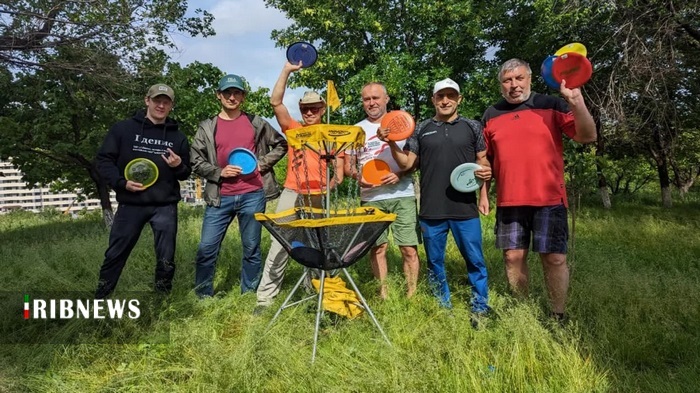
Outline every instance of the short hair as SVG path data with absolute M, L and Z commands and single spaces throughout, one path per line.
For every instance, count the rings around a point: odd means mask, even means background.
M 528 63 L 523 60 L 517 58 L 513 58 L 508 60 L 502 64 L 499 71 L 498 77 L 499 83 L 505 73 L 513 70 L 519 67 L 525 67 L 527 71 L 528 75 L 532 75 L 532 71 Z
M 361 91 L 365 89 L 366 87 L 374 85 L 377 85 L 381 87 L 384 93 L 384 94 L 388 96 L 388 94 L 386 86 L 381 82 L 374 81 L 372 82 L 366 83 L 366 84 L 362 86 Z

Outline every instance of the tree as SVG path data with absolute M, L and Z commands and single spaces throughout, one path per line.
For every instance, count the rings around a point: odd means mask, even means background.
M 106 220 L 111 221 L 111 211 L 107 186 L 100 178 L 92 162 L 96 149 L 113 119 L 134 103 L 133 97 L 123 83 L 111 87 L 103 86 L 101 78 L 96 78 L 90 73 L 78 73 L 61 68 L 39 69 L 32 73 L 18 73 L 9 91 L 12 102 L 6 105 L 0 125 L 4 140 L 0 146 L 0 156 L 4 159 L 11 157 L 14 164 L 24 172 L 26 182 L 48 184 L 55 180 L 54 188 L 82 189 L 101 198 Z M 119 58 L 109 53 L 103 53 L 100 57 L 100 67 L 113 69 L 113 76 L 128 79 L 128 74 L 119 65 Z M 66 46 L 57 49 L 58 54 L 51 57 L 57 62 L 73 62 L 82 50 Z
M 285 47 L 299 40 L 312 42 L 319 50 L 319 59 L 314 66 L 295 75 L 292 80 L 293 85 L 323 88 L 327 79 L 334 80 L 343 103 L 342 121 L 352 124 L 364 116 L 361 110 L 360 89 L 366 82 L 383 81 L 395 105 L 411 112 L 417 119 L 434 115 L 429 100 L 433 83 L 449 76 L 461 84 L 469 79 L 469 74 L 480 66 L 486 47 L 480 38 L 483 31 L 472 1 L 418 1 L 390 0 L 370 3 L 357 0 L 339 2 L 331 0 L 311 0 L 303 2 L 284 0 L 266 0 L 266 4 L 284 12 L 294 23 L 284 30 L 273 31 L 272 37 L 277 41 L 278 46 Z M 471 117 L 481 113 L 483 107 L 466 114 Z
M 497 48 L 496 57 L 499 62 L 511 57 L 527 56 L 531 63 L 537 64 L 563 44 L 576 41 L 585 43 L 589 49 L 588 55 L 594 66 L 594 76 L 582 90 L 594 113 L 598 114 L 600 124 L 597 148 L 600 157 L 610 154 L 619 157 L 643 155 L 652 158 L 656 164 L 663 206 L 671 206 L 669 167 L 678 148 L 678 138 L 693 129 L 684 118 L 698 118 L 697 96 L 700 88 L 697 78 L 700 29 L 697 12 L 700 2 L 667 0 L 639 1 L 581 0 L 566 2 L 550 0 L 514 0 L 499 2 L 493 7 L 502 11 L 489 13 L 493 19 L 488 21 L 490 42 Z M 536 77 L 536 86 L 543 86 Z M 501 17 L 505 14 L 509 15 L 508 21 Z
M 186 17 L 187 1 L 171 0 L 81 0 L 69 1 L 20 0 L 0 3 L 0 85 L 10 84 L 5 89 L 7 100 L 0 100 L 0 128 L 4 134 L 0 146 L 0 158 L 9 158 L 25 173 L 25 179 L 30 183 L 53 184 L 54 188 L 80 189 L 87 195 L 100 196 L 106 223 L 111 223 L 112 212 L 107 188 L 94 167 L 93 158 L 109 126 L 141 106 L 146 86 L 141 81 L 161 81 L 167 56 L 154 46 L 173 47 L 171 34 L 176 32 L 207 36 L 212 34 L 210 13 L 198 10 L 195 17 Z M 162 67 L 146 67 L 150 64 L 160 63 Z
M 700 24 L 697 19 L 698 1 L 657 0 L 649 2 L 614 2 L 609 12 L 600 14 L 608 19 L 607 25 L 615 28 L 605 40 L 615 51 L 606 51 L 610 56 L 605 63 L 609 77 L 602 93 L 601 107 L 607 108 L 608 121 L 632 134 L 632 146 L 639 151 L 646 152 L 651 156 L 656 164 L 662 195 L 662 205 L 669 208 L 672 203 L 669 171 L 675 159 L 679 137 L 693 129 L 684 118 L 697 118 L 699 109 L 696 96 L 700 91 L 700 86 L 694 75 L 699 71 L 697 54 L 700 49 Z M 594 5 L 601 6 L 603 2 L 598 1 Z
M 185 16 L 188 2 L 180 0 L 24 0 L 3 1 L 0 5 L 0 63 L 13 69 L 60 68 L 84 72 L 96 72 L 100 63 L 99 56 L 104 50 L 119 56 L 125 65 L 133 64 L 139 60 L 141 52 L 151 46 L 174 47 L 171 34 L 178 32 L 187 34 L 208 36 L 215 34 L 210 25 L 214 16 L 197 8 L 193 17 Z M 83 54 L 70 62 L 50 61 L 41 55 L 52 54 L 61 47 L 68 46 L 75 48 L 86 47 L 88 43 L 99 51 L 86 50 Z
M 213 86 L 223 73 L 209 64 L 194 63 L 184 68 L 172 63 L 163 77 L 140 81 L 122 69 L 121 75 L 125 83 L 104 87 L 102 78 L 91 73 L 79 74 L 61 68 L 40 69 L 33 73 L 19 73 L 11 91 L 14 101 L 0 123 L 0 130 L 3 134 L 3 142 L 0 146 L 0 158 L 12 157 L 12 162 L 24 172 L 26 181 L 30 183 L 51 184 L 58 189 L 80 189 L 85 196 L 99 196 L 106 222 L 111 222 L 112 213 L 108 187 L 96 169 L 94 158 L 97 151 L 111 125 L 143 108 L 143 101 L 147 87 L 156 82 L 170 83 L 176 90 L 176 100 L 177 110 L 173 112 L 173 117 L 180 121 L 184 132 L 192 136 L 199 120 L 216 113 L 217 108 L 214 100 L 202 100 L 203 91 L 213 91 Z M 101 58 L 106 62 L 111 62 L 112 70 L 119 70 L 118 59 L 106 53 Z M 70 57 L 70 47 L 62 47 L 58 58 Z

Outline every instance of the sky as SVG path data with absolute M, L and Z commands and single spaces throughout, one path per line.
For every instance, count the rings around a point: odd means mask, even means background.
M 259 86 L 272 89 L 286 60 L 286 48 L 276 48 L 274 42 L 270 37 L 272 30 L 288 27 L 291 23 L 280 10 L 267 8 L 263 0 L 189 0 L 190 14 L 197 8 L 205 9 L 213 15 L 215 19 L 212 25 L 217 35 L 205 38 L 180 35 L 173 37 L 178 50 L 170 53 L 173 60 L 184 66 L 195 61 L 212 64 L 226 73 L 232 73 L 244 77 L 255 91 Z M 286 90 L 284 101 L 293 118 L 300 118 L 297 104 L 305 89 Z M 272 118 L 269 123 L 278 128 L 277 122 Z

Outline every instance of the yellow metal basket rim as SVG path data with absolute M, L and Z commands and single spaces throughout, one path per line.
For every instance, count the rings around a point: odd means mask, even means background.
M 391 214 L 385 213 L 378 209 L 369 207 L 361 207 L 354 209 L 345 209 L 336 211 L 339 216 L 326 218 L 306 219 L 301 219 L 285 222 L 279 222 L 279 219 L 286 218 L 292 215 L 296 215 L 298 210 L 303 210 L 310 213 L 321 214 L 325 213 L 324 209 L 310 208 L 293 208 L 277 213 L 265 214 L 267 213 L 256 213 L 255 218 L 259 221 L 270 221 L 279 226 L 294 227 L 318 227 L 377 222 L 393 222 L 396 218 L 396 214 Z M 368 209 L 373 213 L 367 214 Z M 335 214 L 335 209 L 331 212 Z

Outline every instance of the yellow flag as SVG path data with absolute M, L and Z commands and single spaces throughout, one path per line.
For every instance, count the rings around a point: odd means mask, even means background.
M 327 80 L 327 103 L 331 110 L 336 110 L 341 104 L 340 100 L 337 93 L 334 83 L 330 80 Z

